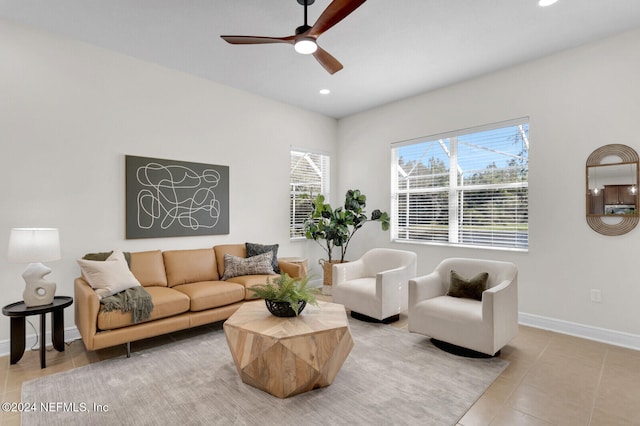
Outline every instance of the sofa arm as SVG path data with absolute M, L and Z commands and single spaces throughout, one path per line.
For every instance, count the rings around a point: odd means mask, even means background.
M 447 290 L 439 273 L 436 271 L 430 274 L 412 279 L 409 280 L 409 308 L 410 308 L 421 301 L 445 295 Z
M 97 330 L 97 320 L 100 307 L 100 300 L 98 296 L 95 292 L 83 278 L 76 278 L 74 282 L 74 295 L 75 323 L 82 337 L 84 344 L 88 350 L 94 350 L 93 340 Z
M 290 277 L 295 278 L 302 277 L 303 273 L 303 267 L 301 264 L 289 262 L 281 260 L 278 260 L 278 266 L 282 274 L 283 273 L 287 273 Z

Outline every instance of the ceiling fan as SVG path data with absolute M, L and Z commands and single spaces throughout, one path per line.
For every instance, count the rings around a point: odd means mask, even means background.
M 262 44 L 283 43 L 292 44 L 297 52 L 304 54 L 312 54 L 321 65 L 332 75 L 344 67 L 341 63 L 326 51 L 317 45 L 316 39 L 326 31 L 344 19 L 356 9 L 363 4 L 366 0 L 333 0 L 320 16 L 313 26 L 307 25 L 307 7 L 315 2 L 315 0 L 296 0 L 299 4 L 304 6 L 304 24 L 296 28 L 295 35 L 284 37 L 237 36 L 227 35 L 222 35 L 221 38 L 231 44 Z

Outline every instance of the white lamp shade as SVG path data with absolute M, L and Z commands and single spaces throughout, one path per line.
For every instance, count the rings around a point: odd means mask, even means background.
M 59 233 L 57 228 L 13 228 L 10 235 L 8 251 L 8 261 L 14 263 L 29 263 L 53 261 L 61 258 L 59 238 Z

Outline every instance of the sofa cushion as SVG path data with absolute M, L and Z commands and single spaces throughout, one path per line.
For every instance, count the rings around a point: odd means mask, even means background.
M 244 275 L 267 274 L 273 273 L 272 262 L 273 253 L 270 251 L 256 256 L 246 258 L 241 258 L 227 254 L 224 256 L 225 266 L 225 271 L 222 280 L 226 280 L 238 276 Z
M 167 286 L 167 280 L 162 253 L 159 249 L 154 251 L 134 252 L 131 253 L 131 270 L 134 275 L 143 286 Z
M 150 316 L 145 322 L 172 316 L 188 311 L 190 306 L 190 301 L 188 296 L 181 292 L 166 287 L 158 286 L 149 286 L 145 288 L 152 298 L 154 308 Z M 109 312 L 99 310 L 97 326 L 99 330 L 110 330 L 133 325 L 132 312 L 124 313 L 118 310 Z
M 122 251 L 114 251 L 105 261 L 78 259 L 77 261 L 86 280 L 100 298 L 109 296 L 135 286 L 140 286 L 140 284 L 129 268 Z
M 225 271 L 224 268 L 224 255 L 229 254 L 237 257 L 246 258 L 246 248 L 245 244 L 228 244 L 226 245 L 218 245 L 214 247 L 215 254 L 218 271 L 219 275 L 223 276 Z
M 182 292 L 190 298 L 190 311 L 200 311 L 227 305 L 244 300 L 245 296 L 245 289 L 241 284 L 219 281 L 205 281 L 201 282 L 180 285 L 173 287 L 174 290 Z
M 482 301 L 482 293 L 487 289 L 488 275 L 487 271 L 480 273 L 468 279 L 462 276 L 452 269 L 450 275 L 450 282 L 448 291 L 445 295 L 460 298 L 467 298 Z
M 271 281 L 278 276 L 270 273 L 270 275 L 250 275 L 238 276 L 230 279 L 225 282 L 230 282 L 240 284 L 245 287 L 245 300 L 249 300 L 257 298 L 253 292 L 248 289 L 254 286 L 266 284 L 267 280 Z
M 280 273 L 278 263 L 277 253 L 278 253 L 279 244 L 266 245 L 246 242 L 245 244 L 246 250 L 246 257 L 251 257 L 265 253 L 270 251 L 273 253 L 272 264 L 273 271 L 276 273 Z
M 163 256 L 168 286 L 171 287 L 178 285 L 203 281 L 215 281 L 219 280 L 216 264 L 214 251 L 211 249 L 194 249 L 192 250 L 176 250 L 163 252 Z

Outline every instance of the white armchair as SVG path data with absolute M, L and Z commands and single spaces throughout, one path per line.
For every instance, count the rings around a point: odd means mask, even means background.
M 409 331 L 429 336 L 434 339 L 489 355 L 494 355 L 517 334 L 518 325 L 517 267 L 512 263 L 477 259 L 449 258 L 440 263 L 432 273 L 409 281 Z M 481 272 L 488 272 L 487 290 L 483 292 L 481 301 L 470 299 L 446 296 L 449 286 L 451 269 L 465 277 L 470 278 Z
M 352 316 L 358 317 L 363 315 L 372 319 L 387 323 L 399 320 L 399 313 L 407 309 L 408 299 L 408 280 L 416 276 L 417 255 L 413 252 L 391 249 L 377 248 L 368 251 L 358 260 L 351 262 L 333 265 L 332 273 L 333 277 L 332 292 L 334 302 L 341 304 L 352 311 Z

